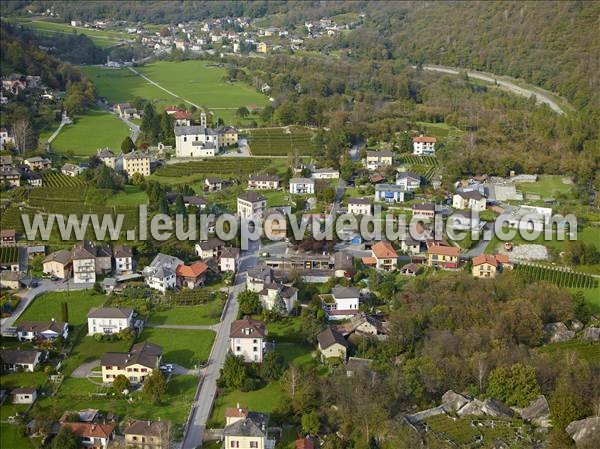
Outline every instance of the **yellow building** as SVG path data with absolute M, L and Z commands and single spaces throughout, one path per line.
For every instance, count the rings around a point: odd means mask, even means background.
M 132 177 L 135 173 L 139 173 L 144 176 L 150 176 L 150 155 L 137 151 L 133 151 L 123 156 L 123 169 L 126 173 L 128 177 Z
M 105 353 L 101 359 L 102 375 L 103 382 L 107 384 L 111 384 L 118 375 L 124 375 L 132 385 L 142 384 L 146 377 L 152 374 L 154 370 L 159 368 L 162 351 L 162 347 L 145 342 L 141 342 L 132 346 L 131 351 L 127 353 Z
M 161 421 L 131 420 L 124 431 L 125 441 L 127 449 L 165 449 L 169 447 L 169 426 L 167 422 Z
M 268 52 L 268 45 L 264 42 L 259 42 L 257 45 L 257 52 L 265 54 Z
M 512 268 L 512 266 L 509 262 L 508 256 L 504 255 L 487 255 L 483 255 L 477 256 L 472 259 L 472 276 L 480 278 L 494 278 L 498 272 L 504 268 Z
M 326 360 L 331 358 L 343 360 L 345 363 L 347 352 L 347 343 L 343 336 L 333 328 L 329 327 L 323 331 L 317 336 L 319 353 L 321 353 L 321 359 Z
M 246 408 L 241 408 L 239 405 L 235 408 L 228 408 L 225 413 L 226 419 L 226 424 L 223 431 L 224 439 L 224 448 L 255 449 L 265 449 L 267 446 L 268 424 L 268 415 L 262 413 L 250 412 Z M 274 444 L 274 441 L 269 442 Z
M 229 146 L 238 144 L 238 133 L 236 128 L 232 127 L 222 127 L 217 130 L 219 135 L 219 142 L 220 146 Z

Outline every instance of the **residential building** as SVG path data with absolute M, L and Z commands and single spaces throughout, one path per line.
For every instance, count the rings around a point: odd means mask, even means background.
M 275 175 L 250 175 L 248 179 L 248 189 L 255 190 L 265 190 L 278 189 L 280 181 L 279 177 Z
M 299 273 L 306 282 L 325 282 L 333 276 L 340 278 L 345 277 L 352 272 L 353 266 L 353 256 L 347 252 L 339 251 L 332 255 L 317 253 L 293 253 L 289 252 L 284 255 L 278 255 L 268 256 L 265 260 L 265 264 L 274 270 L 286 273 Z
M 374 315 L 372 315 L 362 312 L 352 317 L 350 323 L 350 328 L 351 332 L 361 335 L 384 337 L 388 332 L 386 324 L 382 319 Z
M 188 157 L 192 158 L 199 157 L 211 157 L 217 154 L 221 146 L 219 138 L 219 134 L 215 129 L 208 128 L 205 126 L 177 126 L 174 130 L 176 142 L 176 157 Z
M 225 247 L 222 251 L 219 260 L 219 267 L 221 272 L 231 272 L 235 273 L 237 270 L 240 254 L 239 248 L 233 247 Z
M 407 276 L 416 276 L 418 273 L 420 268 L 418 264 L 413 263 L 409 263 L 405 265 L 400 269 L 400 273 Z
M 264 214 L 263 223 L 264 235 L 269 236 L 274 239 L 284 239 L 287 235 L 287 217 L 289 214 L 288 210 L 284 207 L 276 207 L 267 209 Z
M 316 169 L 312 171 L 311 177 L 314 179 L 339 179 L 340 175 L 339 171 L 332 168 L 322 168 L 320 169 Z
M 125 440 L 125 444 L 128 449 L 169 449 L 170 431 L 168 422 L 162 421 L 138 420 L 131 420 L 125 428 L 123 432 Z
M 192 289 L 198 288 L 203 285 L 205 280 L 205 276 L 208 269 L 208 265 L 202 262 L 198 261 L 189 265 L 181 264 L 176 267 L 177 286 Z
M 81 173 L 82 169 L 78 166 L 73 164 L 67 163 L 62 166 L 61 171 L 62 174 L 67 176 L 74 177 L 78 176 Z
M 360 294 L 359 290 L 355 288 L 336 285 L 332 290 L 330 294 L 321 295 L 323 306 L 327 316 L 330 320 L 341 320 L 350 318 L 359 312 L 359 302 Z
M 420 188 L 421 183 L 421 179 L 420 175 L 410 172 L 401 172 L 396 175 L 396 185 L 400 186 L 404 188 L 404 190 L 410 191 L 414 191 Z
M 4 150 L 6 145 L 10 145 L 15 146 L 15 141 L 13 136 L 11 136 L 6 128 L 0 128 L 0 150 Z M 2 156 L 3 160 L 1 166 L 8 165 L 12 165 L 12 158 L 9 156 Z M 7 163 L 8 159 L 6 158 L 11 158 L 10 163 Z
M 243 319 L 232 322 L 230 329 L 230 348 L 233 354 L 237 356 L 242 356 L 247 363 L 255 362 L 262 363 L 263 357 L 266 347 L 266 327 L 264 322 L 252 319 L 246 316 Z
M 304 178 L 292 178 L 289 182 L 289 190 L 291 194 L 315 194 L 315 183 L 314 179 Z
M 71 253 L 71 257 L 73 270 L 73 278 L 75 283 L 92 283 L 96 281 L 96 274 L 104 274 L 112 271 L 112 251 L 109 247 L 97 246 L 91 241 L 85 240 L 75 244 Z
M 271 268 L 264 266 L 258 266 L 248 270 L 246 277 L 246 289 L 250 291 L 258 293 L 262 291 L 266 285 L 272 282 L 273 274 Z
M 223 448 L 248 449 L 266 449 L 274 446 L 274 442 L 268 439 L 268 415 L 262 413 L 250 412 L 246 409 L 238 407 L 234 409 L 227 409 L 225 413 L 226 423 L 223 433 L 224 441 Z
M 15 229 L 3 229 L 1 230 L 0 231 L 0 247 L 12 247 L 16 246 L 16 233 Z
M 114 169 L 116 169 L 117 158 L 113 152 L 107 148 L 103 149 L 98 149 L 96 155 L 101 162 L 108 167 Z
M 225 147 L 230 146 L 237 145 L 239 138 L 237 129 L 233 127 L 229 126 L 226 126 L 217 128 L 217 132 L 219 136 L 219 141 L 221 146 Z
M 7 372 L 16 372 L 20 370 L 28 372 L 34 372 L 35 367 L 42 361 L 42 354 L 40 351 L 32 350 L 10 349 L 0 349 L 0 372 L 4 373 Z
M 52 341 L 60 337 L 66 340 L 68 336 L 68 323 L 55 321 L 53 318 L 51 321 L 26 321 L 19 323 L 16 327 L 18 341 L 24 341 L 45 340 Z
M 192 114 L 189 112 L 185 110 L 177 110 L 173 115 L 175 120 L 174 121 L 174 126 L 190 126 L 191 124 L 191 120 Z
M 266 42 L 258 42 L 257 45 L 257 52 L 260 53 L 266 54 L 268 51 L 268 46 Z
M 386 167 L 390 167 L 393 165 L 394 153 L 390 151 L 367 151 L 366 158 L 364 162 L 367 169 L 371 171 Z
M 237 201 L 237 213 L 242 218 L 262 218 L 264 212 L 266 208 L 267 204 L 266 198 L 257 192 L 249 191 L 238 196 Z
M 101 357 L 102 379 L 105 384 L 110 384 L 119 375 L 124 375 L 132 385 L 142 384 L 147 376 L 151 375 L 154 370 L 159 368 L 160 361 L 162 356 L 162 347 L 146 342 L 140 342 L 132 346 L 130 352 L 107 352 Z
M 459 267 L 459 256 L 460 252 L 459 248 L 438 243 L 428 243 L 427 256 L 427 262 L 428 266 L 437 268 L 448 269 L 454 269 Z
M 94 308 L 90 310 L 87 316 L 88 328 L 88 335 L 91 336 L 98 334 L 104 335 L 117 334 L 123 330 L 133 328 L 133 309 L 127 308 L 121 308 L 103 307 L 101 308 Z
M 348 213 L 358 215 L 372 215 L 372 203 L 368 199 L 362 198 L 349 198 L 348 201 Z
M 9 167 L 4 167 L 0 168 L 0 184 L 5 183 L 13 187 L 20 187 L 20 180 L 21 176 L 20 171 L 12 167 L 8 166 Z
M 132 274 L 134 269 L 132 248 L 128 246 L 123 245 L 119 245 L 114 248 L 113 252 L 113 256 L 115 261 L 115 267 L 114 271 L 116 275 Z
M 168 290 L 176 288 L 176 270 L 178 266 L 185 263 L 176 257 L 160 253 L 156 255 L 151 264 L 144 268 L 143 273 L 147 285 L 151 288 L 155 289 L 164 293 Z
M 397 267 L 398 255 L 392 245 L 389 241 L 381 241 L 373 245 L 371 250 L 373 255 L 365 261 L 363 260 L 366 264 L 372 264 L 378 271 L 394 271 Z
M 42 187 L 43 183 L 43 177 L 41 173 L 37 172 L 31 172 L 27 174 L 26 175 L 26 179 L 29 184 L 33 187 Z
M 214 257 L 216 258 L 220 257 L 222 251 L 225 246 L 225 242 L 216 237 L 208 237 L 208 239 L 195 244 L 196 253 L 201 259 L 206 259 Z
M 283 304 L 286 313 L 290 313 L 292 310 L 297 300 L 297 295 L 298 291 L 296 288 L 282 284 L 274 283 L 268 283 L 264 285 L 263 290 L 259 292 L 259 298 L 264 309 L 270 311 L 274 309 L 279 301 Z
M 431 203 L 426 203 L 422 204 L 413 204 L 412 209 L 412 216 L 415 218 L 426 219 L 433 220 L 435 216 L 435 205 Z
M 107 449 L 111 440 L 114 440 L 116 424 L 91 423 L 83 422 L 63 422 L 60 427 L 66 427 L 77 437 L 81 446 L 85 448 L 96 449 Z
M 435 156 L 435 145 L 438 140 L 434 137 L 429 137 L 421 135 L 420 136 L 413 138 L 413 155 Z
M 18 388 L 11 390 L 11 404 L 32 404 L 36 401 L 37 397 L 37 392 L 36 388 Z
M 51 162 L 49 159 L 43 158 L 39 156 L 28 158 L 23 161 L 26 166 L 33 170 L 40 170 L 47 169 L 51 167 Z
M 177 200 L 177 197 L 181 196 L 186 210 L 191 206 L 197 207 L 197 210 L 204 210 L 208 204 L 208 201 L 204 198 L 194 195 L 182 195 L 179 193 L 174 192 L 170 192 L 166 194 L 166 198 L 169 204 L 175 204 Z
M 507 255 L 489 255 L 483 254 L 472 258 L 472 276 L 480 278 L 494 278 L 498 272 L 506 268 L 512 269 L 512 266 Z
M 151 172 L 150 169 L 150 165 L 151 159 L 149 154 L 139 151 L 133 151 L 128 153 L 123 156 L 123 170 L 127 175 L 130 179 L 135 173 L 139 173 L 143 176 L 149 176 Z
M 422 251 L 423 243 L 421 240 L 417 240 L 412 237 L 408 233 L 404 238 L 400 240 L 400 249 L 407 254 L 412 256 L 420 254 Z
M 210 192 L 221 191 L 223 187 L 223 180 L 219 178 L 209 176 L 205 178 L 205 190 Z
M 8 167 L 12 167 L 13 165 L 13 160 L 11 155 L 1 155 L 0 158 L 0 168 Z M 7 136 L 7 132 L 4 128 L 0 128 L 0 143 L 2 146 L 1 145 L 0 149 L 3 149 L 4 143 L 6 142 Z
M 16 290 L 20 288 L 23 280 L 24 280 L 25 276 L 23 272 L 19 271 L 17 266 L 17 271 L 1 270 L 0 273 L 0 288 L 4 288 L 9 289 Z
M 55 276 L 61 279 L 67 279 L 71 277 L 72 266 L 71 251 L 65 250 L 58 250 L 48 255 L 43 261 L 43 273 Z
M 482 194 L 475 190 L 470 191 L 465 191 L 457 193 L 453 195 L 453 200 L 452 204 L 454 208 L 461 209 L 469 209 L 480 212 L 486 210 L 486 198 Z
M 329 359 L 340 359 L 345 362 L 346 361 L 348 344 L 343 336 L 336 330 L 331 327 L 329 327 L 317 335 L 318 347 L 319 352 L 321 355 L 321 360 L 325 361 Z
M 402 186 L 391 184 L 375 184 L 375 201 L 384 202 L 404 202 L 407 197 L 409 192 L 405 190 Z

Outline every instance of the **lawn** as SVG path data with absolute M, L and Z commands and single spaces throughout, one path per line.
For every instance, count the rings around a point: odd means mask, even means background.
M 16 322 L 31 321 L 50 320 L 53 318 L 59 321 L 62 319 L 61 308 L 61 303 L 65 301 L 68 305 L 68 321 L 70 325 L 79 325 L 87 323 L 87 314 L 91 308 L 100 306 L 105 302 L 106 298 L 103 294 L 99 294 L 92 290 L 79 290 L 81 291 L 61 292 L 52 292 L 46 293 L 36 298 L 24 312 Z
M 110 205 L 137 206 L 141 204 L 148 204 L 148 196 L 139 186 L 123 185 L 124 190 L 112 195 L 108 200 L 106 205 Z
M 553 198 L 560 194 L 569 195 L 573 187 L 573 184 L 566 184 L 562 182 L 563 177 L 559 175 L 540 175 L 537 182 L 531 183 L 526 182 L 517 184 L 517 189 L 525 193 L 531 193 L 540 195 L 542 199 Z
M 62 372 L 68 375 L 75 369 L 83 363 L 101 359 L 102 355 L 107 352 L 127 352 L 131 345 L 131 340 L 104 341 L 98 342 L 92 337 L 86 335 L 86 329 L 83 329 L 82 337 L 79 338 L 70 356 L 65 361 L 61 369 Z
M 160 405 L 152 404 L 141 398 L 140 393 L 134 393 L 132 402 L 122 399 L 100 396 L 93 396 L 94 393 L 104 393 L 106 389 L 85 379 L 79 379 L 69 378 L 65 380 L 56 396 L 39 400 L 37 405 L 43 408 L 52 407 L 57 410 L 78 410 L 86 408 L 94 408 L 104 412 L 114 412 L 121 418 L 156 419 L 166 420 L 180 424 L 184 422 L 188 414 L 198 383 L 198 377 L 189 375 L 179 375 L 171 378 L 167 387 L 167 392 Z
M 278 342 L 275 347 L 275 351 L 283 357 L 286 363 L 297 367 L 309 364 L 314 360 L 313 353 L 316 350 L 306 343 L 304 342 Z
M 45 372 L 24 372 L 22 373 L 11 373 L 0 376 L 0 386 L 2 389 L 11 390 L 15 388 L 32 387 L 38 388 L 42 386 L 46 383 L 48 376 Z
M 58 152 L 65 153 L 71 152 L 76 156 L 88 157 L 96 153 L 96 149 L 107 147 L 112 149 L 118 151 L 124 138 L 129 135 L 129 128 L 120 120 L 115 115 L 99 110 L 90 110 L 84 115 L 75 117 L 74 123 L 70 125 L 66 125 L 51 144 L 53 150 Z
M 562 359 L 568 353 L 574 352 L 581 358 L 590 361 L 595 361 L 600 360 L 600 344 L 587 341 L 573 340 L 564 342 L 549 344 L 539 348 L 540 352 L 545 352 L 553 355 L 558 359 Z
M 147 327 L 142 333 L 138 341 L 146 341 L 162 346 L 163 350 L 163 360 L 166 364 L 171 362 L 192 369 L 194 365 L 207 360 L 210 353 L 215 335 L 214 331 L 205 330 L 168 329 L 153 328 Z
M 238 403 L 242 406 L 256 412 L 271 413 L 277 409 L 284 401 L 284 394 L 280 382 L 272 382 L 263 388 L 254 391 L 246 392 L 242 392 L 238 390 L 226 391 L 220 391 L 215 401 L 212 414 L 207 427 L 221 427 L 224 423 L 225 408 L 235 407 Z
M 0 425 L 0 447 L 9 449 L 10 448 L 14 448 L 23 449 L 34 448 L 33 444 L 29 438 L 21 435 L 18 426 L 2 422 Z
M 204 304 L 193 306 L 175 306 L 167 310 L 152 312 L 149 319 L 149 323 L 156 324 L 185 325 L 209 325 L 218 323 L 222 310 L 223 305 L 220 300 L 215 299 Z

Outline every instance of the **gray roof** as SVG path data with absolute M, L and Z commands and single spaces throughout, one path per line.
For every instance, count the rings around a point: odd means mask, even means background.
M 367 151 L 367 156 L 370 157 L 393 157 L 394 155 L 394 153 L 390 151 Z
M 254 412 L 250 412 L 247 418 L 237 421 L 229 425 L 224 428 L 224 436 L 253 437 L 261 437 L 266 438 L 267 434 L 268 419 L 268 415 Z
M 375 190 L 378 191 L 395 191 L 400 192 L 405 191 L 405 187 L 393 184 L 376 184 L 375 186 Z
M 366 204 L 370 205 L 371 203 L 371 201 L 365 198 L 352 198 L 348 199 L 348 204 Z
M 201 241 L 196 244 L 203 250 L 215 249 L 219 247 L 225 246 L 225 242 L 220 239 L 216 237 L 210 237 L 205 241 Z
M 328 328 L 321 332 L 317 337 L 318 342 L 321 348 L 325 349 L 337 343 L 345 347 L 349 346 L 344 338 L 339 332 L 329 326 Z
M 314 179 L 306 178 L 291 178 L 289 181 L 290 184 L 314 184 L 315 182 L 315 180 Z
M 252 203 L 263 201 L 266 201 L 266 198 L 264 196 L 257 192 L 252 191 L 248 191 L 239 195 L 238 198 Z
M 278 175 L 249 175 L 249 181 L 253 181 L 272 182 L 277 182 L 280 180 Z
M 139 435 L 161 437 L 166 437 L 166 433 L 168 429 L 168 424 L 164 421 L 133 420 L 129 424 L 125 429 L 123 433 L 126 435 Z
M 482 194 L 476 190 L 471 190 L 473 191 L 462 192 L 456 193 L 460 196 L 465 199 L 470 199 L 479 200 L 485 197 Z
M 337 285 L 332 289 L 331 294 L 336 298 L 355 298 L 360 296 L 360 293 L 358 289 L 350 287 L 346 287 Z
M 399 179 L 408 178 L 420 181 L 421 177 L 417 174 L 413 172 L 401 172 L 397 174 L 396 178 Z
M 38 357 L 41 356 L 41 352 L 33 350 L 7 349 L 5 350 L 0 350 L 0 362 L 8 364 L 33 364 Z
M 89 311 L 87 318 L 116 318 L 114 319 L 123 318 L 128 318 L 132 314 L 133 310 L 129 308 L 115 308 L 109 307 L 105 308 L 94 308 Z
M 413 210 L 432 211 L 435 211 L 435 205 L 431 203 L 426 203 L 422 204 L 413 204 L 412 207 Z
M 67 264 L 71 262 L 71 252 L 67 250 L 59 250 L 50 254 L 44 259 L 43 263 L 55 261 L 60 263 L 64 265 L 65 264 Z
M 155 368 L 162 353 L 162 347 L 160 346 L 145 342 L 142 342 L 137 344 L 133 345 L 129 353 L 124 353 L 108 352 L 103 355 L 101 361 L 102 366 L 129 366 L 137 364 L 151 368 Z
M 198 135 L 202 134 L 209 135 L 217 135 L 218 133 L 216 130 L 202 126 L 193 125 L 195 126 L 179 126 L 174 128 L 175 136 L 194 135 Z
M 132 248 L 128 246 L 123 245 L 119 245 L 114 248 L 114 257 L 117 258 L 132 257 L 133 253 L 132 252 Z
M 56 333 L 61 334 L 64 330 L 66 323 L 62 322 L 54 321 L 24 321 L 17 325 L 17 331 L 26 332 L 40 333 L 48 331 L 52 331 Z
M 180 258 L 160 253 L 155 256 L 155 257 L 149 266 L 144 269 L 144 275 L 153 277 L 164 278 L 175 274 L 177 266 L 185 263 L 179 259 Z
M 224 247 L 221 253 L 221 258 L 236 258 L 238 257 L 240 253 L 240 249 L 236 247 Z

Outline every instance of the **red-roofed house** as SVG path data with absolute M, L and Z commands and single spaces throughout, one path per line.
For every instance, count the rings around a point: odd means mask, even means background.
M 507 255 L 487 255 L 483 254 L 475 257 L 472 260 L 472 276 L 480 278 L 494 278 L 498 272 L 506 268 L 512 269 L 512 266 Z
M 190 126 L 191 124 L 191 120 L 192 114 L 189 112 L 185 110 L 181 110 L 177 109 L 172 115 L 174 116 L 175 120 L 175 126 Z
M 310 437 L 306 436 L 308 437 L 296 440 L 296 443 L 295 448 L 298 449 L 315 449 L 315 445 L 313 441 Z
M 458 268 L 459 264 L 459 256 L 460 252 L 459 248 L 442 244 L 435 242 L 428 243 L 427 254 L 427 262 L 428 266 L 437 268 L 450 269 Z
M 435 137 L 431 137 L 420 135 L 420 136 L 413 138 L 413 155 L 426 155 L 431 156 L 435 155 L 435 145 L 437 141 Z
M 101 449 L 106 449 L 109 443 L 114 437 L 116 424 L 101 424 L 82 422 L 66 422 L 61 424 L 61 427 L 66 427 L 70 429 L 80 441 L 81 446 L 86 448 Z
M 394 271 L 397 267 L 398 255 L 393 247 L 390 242 L 386 241 L 381 241 L 372 246 L 372 256 L 375 260 L 375 266 L 377 270 L 386 271 Z
M 193 289 L 203 285 L 205 278 L 205 274 L 208 268 L 207 264 L 198 261 L 189 265 L 181 264 L 176 267 L 177 284 L 181 287 L 185 287 Z

